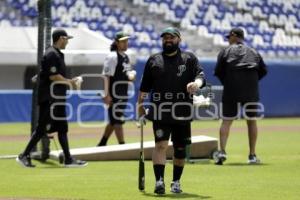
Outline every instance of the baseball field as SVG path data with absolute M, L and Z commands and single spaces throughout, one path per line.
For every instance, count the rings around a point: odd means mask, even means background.
M 227 148 L 228 159 L 223 166 L 215 166 L 212 160 L 205 160 L 186 165 L 181 182 L 184 193 L 177 195 L 169 193 L 169 186 L 172 176 L 172 162 L 167 162 L 165 180 L 168 192 L 161 198 L 168 199 L 190 199 L 247 200 L 269 199 L 276 200 L 295 200 L 300 198 L 300 149 L 299 145 L 300 139 L 300 118 L 273 118 L 258 121 L 259 133 L 257 148 L 257 154 L 262 161 L 261 165 L 247 165 L 248 148 L 247 129 L 244 121 L 236 121 L 233 125 Z M 140 192 L 137 187 L 138 161 L 106 161 L 90 162 L 86 168 L 65 168 L 55 161 L 49 160 L 45 163 L 34 162 L 36 169 L 22 168 L 13 158 L 4 158 L 8 155 L 16 155 L 23 150 L 29 138 L 30 125 L 26 123 L 15 123 L 13 124 L 0 124 L 0 199 L 14 199 L 19 200 L 24 199 L 63 200 L 127 200 L 154 199 L 158 197 L 153 193 L 154 185 L 154 178 L 151 161 L 146 161 L 146 187 L 145 192 Z M 103 128 L 82 128 L 75 124 L 70 124 L 69 139 L 71 148 L 95 146 L 103 133 Z M 218 129 L 221 121 L 194 121 L 192 128 L 193 135 L 205 135 L 218 137 Z M 139 131 L 132 121 L 125 124 L 125 137 L 127 143 L 139 141 Z M 147 123 L 145 130 L 145 140 L 152 140 L 151 124 Z M 115 135 L 109 140 L 109 144 L 116 144 Z

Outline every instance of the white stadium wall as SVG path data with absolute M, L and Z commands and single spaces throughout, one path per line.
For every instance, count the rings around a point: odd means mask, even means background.
M 37 60 L 37 27 L 1 27 L 0 32 L 0 56 L 0 89 L 24 89 L 24 72 L 28 66 L 36 66 Z M 112 41 L 103 36 L 99 32 L 94 32 L 84 28 L 66 28 L 67 33 L 75 37 L 69 41 L 67 48 L 63 51 L 65 54 L 65 59 L 67 67 L 70 68 L 71 75 L 82 73 L 91 73 L 100 72 L 105 56 L 109 53 L 109 49 Z M 133 51 L 128 53 L 133 55 Z

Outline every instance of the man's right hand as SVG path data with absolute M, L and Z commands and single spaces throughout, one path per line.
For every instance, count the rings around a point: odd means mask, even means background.
M 138 108 L 138 116 L 139 118 L 146 115 L 146 113 L 145 109 L 141 104 Z
M 138 116 L 139 118 L 146 115 L 147 113 L 147 112 L 144 107 L 143 104 L 145 97 L 146 99 L 147 93 L 143 92 L 140 91 L 139 95 L 138 96 L 138 100 L 136 106 L 138 107 L 136 108 L 138 112 Z
M 136 124 L 139 129 L 141 126 L 142 125 L 146 125 L 146 120 L 145 115 L 147 115 L 147 113 L 148 109 L 145 109 L 141 104 L 138 108 L 138 120 Z
M 80 90 L 81 89 L 81 85 L 83 81 L 82 77 L 80 76 L 78 76 L 71 79 L 72 86 L 74 90 Z

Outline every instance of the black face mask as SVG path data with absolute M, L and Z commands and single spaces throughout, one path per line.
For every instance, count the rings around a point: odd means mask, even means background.
M 163 53 L 169 54 L 175 52 L 177 49 L 178 51 L 179 45 L 179 43 L 170 45 L 166 45 L 164 42 L 163 47 Z

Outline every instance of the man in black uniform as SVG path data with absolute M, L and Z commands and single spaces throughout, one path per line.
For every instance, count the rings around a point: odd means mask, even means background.
M 16 160 L 22 165 L 26 167 L 35 167 L 31 162 L 30 153 L 34 147 L 43 136 L 46 133 L 58 132 L 58 138 L 64 154 L 64 161 L 65 167 L 79 167 L 87 165 L 87 163 L 83 161 L 77 160 L 71 157 L 69 147 L 67 135 L 68 129 L 68 123 L 66 119 L 66 112 L 65 108 L 66 98 L 66 91 L 69 84 L 73 88 L 77 88 L 76 79 L 66 79 L 66 68 L 64 60 L 64 55 L 60 50 L 65 48 L 68 43 L 68 40 L 73 37 L 67 34 L 65 30 L 61 29 L 55 29 L 52 34 L 53 45 L 46 50 L 41 62 L 41 70 L 39 74 L 40 80 L 38 88 L 38 102 L 40 107 L 38 125 L 33 134 L 23 153 L 18 156 Z
M 136 72 L 132 68 L 130 64 L 129 57 L 125 52 L 128 47 L 128 40 L 129 36 L 123 32 L 117 32 L 115 36 L 114 40 L 111 46 L 111 52 L 106 58 L 104 62 L 103 70 L 103 74 L 107 77 L 108 83 L 108 90 L 106 95 L 103 99 L 104 103 L 109 106 L 108 111 L 109 123 L 106 125 L 104 133 L 102 137 L 97 146 L 105 146 L 109 138 L 114 130 L 120 145 L 125 143 L 124 139 L 123 124 L 125 123 L 123 113 L 127 103 L 128 97 L 128 81 L 134 81 Z
M 166 157 L 166 151 L 168 147 L 168 142 L 170 135 L 173 143 L 174 152 L 173 167 L 173 180 L 171 184 L 171 192 L 176 193 L 181 193 L 180 180 L 184 167 L 186 154 L 185 149 L 186 145 L 191 143 L 191 122 L 193 118 L 193 93 L 205 85 L 204 73 L 196 57 L 193 53 L 181 51 L 179 47 L 181 36 L 179 30 L 173 27 L 170 27 L 163 30 L 161 36 L 162 40 L 163 52 L 152 55 L 149 59 L 146 64 L 143 75 L 138 98 L 138 105 L 139 117 L 145 115 L 144 101 L 150 93 L 151 102 L 147 118 L 153 122 L 153 128 L 155 139 L 155 146 L 152 157 L 154 173 L 156 180 L 155 188 L 154 192 L 158 194 L 165 194 L 164 176 Z
M 226 158 L 226 152 L 225 150 L 226 144 L 229 134 L 230 127 L 234 119 L 237 119 L 238 111 L 241 106 L 244 110 L 245 117 L 247 121 L 250 152 L 249 152 L 248 163 L 253 164 L 260 162 L 256 155 L 255 148 L 257 137 L 257 126 L 255 117 L 257 117 L 257 111 L 259 104 L 259 93 L 258 84 L 259 80 L 267 74 L 267 68 L 261 56 L 253 49 L 243 44 L 244 34 L 243 30 L 239 28 L 233 28 L 226 37 L 228 38 L 230 45 L 219 53 L 217 63 L 215 69 L 215 74 L 220 80 L 224 87 L 222 99 L 223 112 L 222 113 L 223 120 L 220 129 L 220 150 L 216 157 L 216 164 L 222 165 Z

